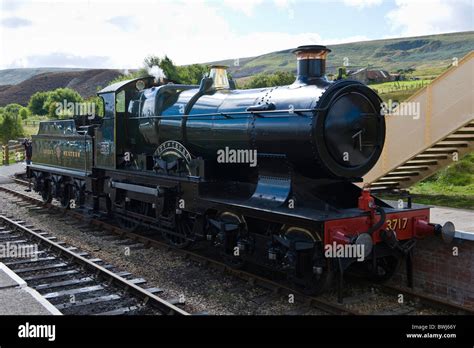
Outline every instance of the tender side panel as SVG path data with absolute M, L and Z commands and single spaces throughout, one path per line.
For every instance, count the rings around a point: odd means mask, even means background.
M 71 135 L 37 135 L 33 137 L 33 154 L 32 159 L 33 163 L 38 164 L 81 170 L 90 172 L 92 169 L 92 164 L 93 158 L 92 153 L 93 145 L 91 136 Z

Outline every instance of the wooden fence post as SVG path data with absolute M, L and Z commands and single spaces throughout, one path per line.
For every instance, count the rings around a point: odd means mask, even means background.
M 3 148 L 3 164 L 5 165 L 9 165 L 9 147 L 8 145 L 4 145 Z

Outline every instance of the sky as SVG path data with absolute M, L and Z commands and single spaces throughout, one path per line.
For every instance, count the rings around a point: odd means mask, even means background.
M 162 56 L 166 54 L 177 64 L 187 64 L 254 56 L 307 44 L 322 44 L 327 45 L 349 42 L 474 30 L 474 0 L 207 0 L 127 0 L 0 0 L 0 69 L 14 68 L 59 67 L 134 69 L 142 66 L 144 58 L 149 55 Z

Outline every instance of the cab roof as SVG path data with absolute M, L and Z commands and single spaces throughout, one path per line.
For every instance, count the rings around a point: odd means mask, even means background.
M 137 81 L 142 80 L 144 80 L 147 86 L 153 83 L 154 77 L 152 76 L 145 76 L 147 77 L 142 77 L 134 79 L 122 81 L 113 84 L 108 86 L 97 92 L 98 95 L 105 93 L 115 92 L 116 93 L 128 86 L 130 85 L 134 85 Z

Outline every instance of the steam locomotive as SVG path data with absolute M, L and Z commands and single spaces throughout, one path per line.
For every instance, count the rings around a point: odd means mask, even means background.
M 368 190 L 357 185 L 379 159 L 385 141 L 385 122 L 381 112 L 381 100 L 375 92 L 360 82 L 345 80 L 330 82 L 325 78 L 325 64 L 329 48 L 311 45 L 294 49 L 297 60 L 297 77 L 292 85 L 244 90 L 236 89 L 224 66 L 213 66 L 198 86 L 169 83 L 148 77 L 116 83 L 97 92 L 104 102 L 103 117 L 90 120 L 79 119 L 44 121 L 33 139 L 32 164 L 28 166 L 28 175 L 46 203 L 56 198 L 65 208 L 87 207 L 96 212 L 106 212 L 127 229 L 148 228 L 160 233 L 167 242 L 177 248 L 186 248 L 197 243 L 211 249 L 233 267 L 243 267 L 249 263 L 257 264 L 282 274 L 304 292 L 315 294 L 326 290 L 336 277 L 342 285 L 343 273 L 353 267 L 375 280 L 387 280 L 395 271 L 401 260 L 406 259 L 408 279 L 412 279 L 411 253 L 417 239 L 436 233 L 451 238 L 455 231 L 452 222 L 442 226 L 430 223 L 428 208 L 413 205 L 394 207 L 371 195 Z

